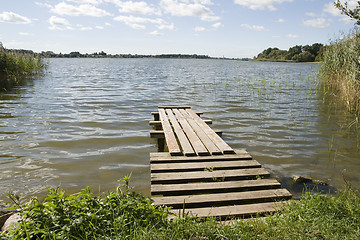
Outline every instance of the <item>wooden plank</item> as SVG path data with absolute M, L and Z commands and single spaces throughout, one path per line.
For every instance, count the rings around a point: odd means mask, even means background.
M 203 208 L 185 209 L 185 214 L 189 214 L 201 218 L 211 217 L 215 217 L 219 219 L 227 219 L 235 217 L 245 217 L 256 216 L 260 214 L 268 213 L 272 213 L 278 210 L 286 204 L 286 202 L 266 202 L 268 203 L 246 204 L 243 205 L 225 206 L 213 208 L 209 207 L 210 208 Z M 180 217 L 184 214 L 182 210 L 171 209 L 173 210 L 169 210 L 175 215 L 168 217 L 171 219 L 175 218 Z
M 210 119 L 203 119 L 203 120 L 207 125 L 211 125 L 212 124 L 212 120 Z
M 190 142 L 197 155 L 202 155 L 200 156 L 206 155 L 210 155 L 210 154 L 207 149 L 186 120 L 182 115 L 178 109 L 173 109 L 173 113 L 174 113 L 178 121 Z
M 159 121 L 160 120 L 159 117 L 159 112 L 151 112 L 151 113 L 153 116 L 155 121 Z
M 164 131 L 162 130 L 152 130 L 154 131 L 150 131 L 150 137 L 153 138 L 163 139 L 165 138 L 164 133 Z
M 151 195 L 161 194 L 165 195 L 172 194 L 190 194 L 193 192 L 199 193 L 202 192 L 210 192 L 233 191 L 241 191 L 245 189 L 252 189 L 275 188 L 279 188 L 281 185 L 277 180 L 273 179 L 259 179 L 255 180 L 246 180 L 236 181 L 214 182 L 195 183 L 187 184 L 189 183 L 183 184 L 151 184 Z
M 261 167 L 261 165 L 258 161 L 254 160 L 239 160 L 235 161 L 221 161 L 207 162 L 173 163 L 160 163 L 156 164 L 156 163 L 150 165 L 151 171 L 151 172 L 168 171 L 189 171 L 210 169 L 215 170 L 228 169 L 251 168 Z
M 174 131 L 179 141 L 184 155 L 186 156 L 190 156 L 197 155 L 192 147 L 192 146 L 177 120 L 174 115 L 171 109 L 165 109 L 165 110 L 174 129 Z M 164 109 L 159 109 L 159 111 L 162 110 Z
M 251 160 L 252 158 L 247 152 L 246 150 L 235 150 L 235 154 L 220 155 L 206 156 L 190 156 L 186 157 L 184 156 L 178 157 L 180 156 L 172 156 L 167 152 L 156 152 L 150 153 L 150 160 L 151 164 L 156 163 L 162 163 L 173 162 L 171 163 L 180 162 L 196 162 L 217 161 L 224 161 L 245 160 Z
M 182 153 L 178 144 L 176 138 L 169 121 L 164 110 L 165 109 L 159 109 L 159 113 L 160 119 L 162 123 L 163 128 L 166 141 L 169 151 L 170 154 L 174 156 L 177 155 L 182 155 Z
M 211 172 L 207 171 L 180 172 L 160 173 L 151 173 L 151 180 L 152 184 L 157 182 L 161 183 L 168 182 L 177 182 L 179 183 L 197 181 L 221 181 L 239 179 L 248 179 L 252 178 L 253 179 L 257 177 L 266 177 L 270 176 L 269 172 L 262 168 L 254 168 L 252 169 L 248 169 L 226 170 L 220 170 Z
M 171 109 L 189 109 L 192 107 L 188 106 L 174 106 L 168 105 L 170 106 L 158 106 L 158 108 Z
M 156 121 L 159 121 L 159 112 L 155 111 L 150 113 L 154 116 L 154 120 Z M 200 112 L 196 111 L 195 113 L 199 116 L 203 115 L 203 112 Z
M 174 208 L 184 208 L 200 207 L 221 206 L 233 204 L 237 204 L 261 201 L 266 202 L 276 200 L 282 200 L 291 198 L 291 195 L 288 190 L 284 189 L 270 189 L 266 190 L 262 190 L 239 192 L 216 193 L 214 194 L 188 195 L 172 196 L 156 197 L 152 197 L 155 205 L 166 206 L 170 206 Z
M 186 109 L 187 113 L 201 126 L 203 130 L 209 137 L 218 147 L 224 154 L 233 154 L 234 152 L 234 150 L 220 137 L 206 124 L 205 124 L 199 116 L 195 114 L 193 110 L 191 109 Z
M 150 131 L 150 136 L 153 137 L 154 135 L 154 138 L 165 138 L 163 130 L 154 130 Z M 222 131 L 220 130 L 213 130 L 214 132 L 220 136 L 222 135 Z
M 205 145 L 209 152 L 214 155 L 215 154 L 222 154 L 222 152 L 212 141 L 209 137 L 203 130 L 200 125 L 198 125 L 196 121 L 188 115 L 186 111 L 183 109 L 180 110 L 180 111 L 182 115 L 187 121 L 189 124 L 194 130 L 201 140 Z
M 149 120 L 149 125 L 154 126 L 156 127 L 161 126 L 161 121 L 157 121 L 154 120 L 150 121 Z M 212 120 L 210 119 L 203 119 L 204 122 L 209 125 L 210 124 L 212 124 Z

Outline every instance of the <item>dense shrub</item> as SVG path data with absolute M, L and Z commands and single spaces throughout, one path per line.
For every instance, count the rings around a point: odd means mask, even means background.
M 35 198 L 23 205 L 19 203 L 15 195 L 9 194 L 12 200 L 16 203 L 16 207 L 19 211 L 22 221 L 5 236 L 10 239 L 95 239 L 99 238 L 104 239 L 114 239 L 115 237 L 130 236 L 133 232 L 140 231 L 149 227 L 162 227 L 166 222 L 168 212 L 162 208 L 152 205 L 151 199 L 146 197 L 139 193 L 132 192 L 128 186 L 128 177 L 126 177 L 124 187 L 118 187 L 115 192 L 94 196 L 89 187 L 82 190 L 77 194 L 66 196 L 64 191 L 60 189 L 49 189 L 49 194 L 42 203 Z

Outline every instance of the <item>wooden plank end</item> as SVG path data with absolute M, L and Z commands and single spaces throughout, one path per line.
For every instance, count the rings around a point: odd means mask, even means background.
M 191 107 L 189 106 L 158 106 L 158 108 L 169 109 L 191 109 Z

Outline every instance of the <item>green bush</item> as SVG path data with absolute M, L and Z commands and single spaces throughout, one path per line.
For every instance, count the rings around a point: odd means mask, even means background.
M 124 190 L 119 186 L 115 192 L 104 195 L 94 196 L 89 187 L 84 189 L 79 193 L 74 195 L 66 196 L 63 190 L 57 189 L 52 190 L 48 188 L 49 194 L 42 203 L 35 198 L 23 205 L 19 204 L 17 199 L 14 195 L 9 194 L 11 198 L 16 204 L 20 214 L 22 221 L 5 236 L 8 239 L 112 239 L 124 236 L 131 236 L 135 232 L 140 231 L 149 227 L 161 227 L 167 222 L 168 210 L 152 205 L 151 199 L 145 197 L 139 193 L 131 192 L 128 186 L 128 178 L 124 178 L 126 183 L 123 186 Z

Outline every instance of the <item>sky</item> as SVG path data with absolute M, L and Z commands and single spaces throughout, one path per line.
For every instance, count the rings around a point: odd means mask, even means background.
M 75 51 L 83 53 L 91 53 L 103 51 L 112 54 L 122 53 L 141 54 L 161 54 L 174 53 L 208 55 L 212 57 L 251 58 L 269 47 L 275 47 L 286 50 L 295 45 L 304 45 L 318 43 L 326 44 L 350 32 L 354 27 L 354 21 L 343 15 L 333 5 L 334 1 L 324 0 L 151 0 L 145 1 L 135 0 L 1 0 L 0 9 L 0 40 L 5 48 L 28 49 L 36 52 L 47 51 L 52 51 L 56 53 L 69 53 Z M 350 8 L 356 6 L 356 0 L 348 0 Z

